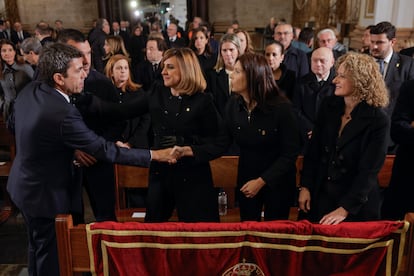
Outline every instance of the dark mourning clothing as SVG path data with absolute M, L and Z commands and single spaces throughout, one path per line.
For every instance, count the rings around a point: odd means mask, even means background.
M 294 71 L 297 79 L 305 75 L 309 72 L 309 66 L 308 59 L 305 52 L 302 51 L 292 46 L 290 46 L 286 51 L 284 54 L 284 59 L 282 63 L 286 65 L 287 69 Z
M 98 136 L 85 125 L 80 114 L 77 109 L 52 87 L 40 82 L 32 82 L 21 91 L 15 102 L 13 117 L 10 121 L 15 134 L 17 153 L 13 163 L 7 185 L 7 189 L 13 201 L 22 213 L 28 227 L 29 243 L 29 274 L 34 275 L 59 275 L 59 267 L 54 220 L 57 214 L 64 214 L 81 211 L 81 205 L 82 191 L 80 182 L 75 181 L 73 174 L 73 155 L 75 149 L 81 149 L 98 159 L 107 161 L 133 165 L 147 165 L 150 160 L 150 152 L 146 150 L 128 150 L 124 148 L 120 148 Z
M 204 221 L 219 221 L 217 195 L 213 185 L 209 161 L 218 157 L 227 149 L 229 142 L 222 120 L 215 107 L 210 95 L 200 92 L 191 95 L 173 96 L 169 88 L 165 87 L 160 83 L 156 83 L 149 92 L 145 93 L 136 100 L 120 105 L 115 105 L 98 101 L 92 103 L 91 109 L 105 116 L 129 118 L 149 112 L 151 119 L 151 124 L 153 139 L 153 149 L 161 149 L 171 147 L 175 145 L 182 146 L 191 146 L 194 157 L 184 157 L 173 165 L 164 164 L 157 162 L 151 162 L 149 184 L 147 199 L 147 211 L 145 221 L 150 222 L 168 221 L 176 207 L 179 220 L 187 222 Z
M 131 59 L 131 67 L 134 68 L 141 62 L 145 61 L 145 52 L 146 44 L 147 40 L 145 36 L 141 35 L 139 36 L 135 36 L 135 35 L 131 37 L 130 42 L 130 46 L 129 51 Z
M 218 72 L 214 69 L 209 71 L 206 78 L 207 84 L 206 92 L 210 93 L 213 97 L 213 99 L 219 113 L 223 115 L 225 111 L 225 107 L 227 102 L 230 98 L 232 94 L 229 87 L 229 76 L 224 68 Z
M 103 30 L 95 28 L 90 34 L 88 38 L 88 40 L 91 46 L 92 50 L 92 62 L 94 66 L 95 69 L 99 72 L 103 73 L 104 71 L 104 64 L 102 59 L 105 55 L 105 53 L 104 46 L 107 35 Z
M 207 73 L 207 72 L 211 71 L 214 67 L 216 63 L 217 59 L 217 55 L 213 54 L 214 55 L 200 54 L 202 55 L 197 55 L 198 60 L 200 64 L 202 70 L 204 74 L 205 77 Z
M 396 153 L 389 188 L 385 190 L 384 201 L 382 211 L 383 219 L 389 219 L 394 220 L 403 219 L 406 212 L 410 212 L 414 211 L 414 202 L 411 196 L 414 194 L 413 177 L 412 175 L 414 155 L 414 129 L 411 124 L 414 120 L 414 79 L 403 83 L 401 87 L 399 96 L 396 103 L 392 117 L 391 130 L 391 137 L 399 146 Z
M 409 47 L 411 48 L 406 48 L 401 50 L 399 53 L 403 55 L 409 56 L 413 58 L 414 58 L 414 47 Z
M 27 64 L 19 64 L 15 63 L 10 66 L 4 63 L 3 64 L 3 79 L 0 80 L 0 109 L 2 112 L 3 118 L 6 123 L 9 116 L 12 111 L 12 107 L 15 99 L 18 94 L 28 83 L 32 81 L 34 72 L 31 66 Z
M 186 47 L 189 45 L 184 37 L 179 37 L 177 36 L 175 40 L 170 39 L 168 36 L 164 38 L 166 39 L 165 40 L 168 48 L 179 48 Z
M 360 102 L 353 110 L 351 114 L 352 119 L 344 127 L 341 136 L 339 132 L 341 124 L 341 117 L 344 113 L 344 98 L 331 96 L 324 99 L 321 103 L 308 150 L 305 154 L 301 180 L 301 185 L 308 188 L 311 194 L 311 207 L 309 219 L 313 221 L 319 221 L 322 217 L 338 208 L 342 207 L 349 212 L 346 221 L 364 221 L 380 219 L 380 208 L 381 200 L 377 176 L 385 160 L 387 145 L 387 138 L 390 124 L 387 116 L 382 109 L 371 106 L 364 102 Z
M 293 100 L 293 104 L 298 120 L 299 127 L 303 153 L 306 146 L 309 141 L 307 133 L 313 129 L 321 102 L 325 97 L 334 95 L 335 85 L 331 83 L 334 77 L 334 71 L 332 68 L 327 80 L 318 82 L 316 75 L 312 71 L 300 79 L 298 83 L 295 86 Z
M 147 60 L 145 60 L 137 65 L 133 70 L 133 77 L 135 82 L 141 85 L 142 85 L 143 90 L 148 91 L 155 82 L 163 82 L 162 76 L 161 73 L 162 70 L 160 64 L 153 64 Z
M 115 213 L 115 199 L 114 176 L 113 163 L 104 161 L 99 161 L 92 166 L 82 168 L 84 180 L 84 185 L 89 197 L 93 212 L 97 221 L 116 220 Z M 106 140 L 115 142 L 121 139 L 124 126 L 122 121 L 118 120 L 103 120 L 94 114 L 90 113 L 84 105 L 80 104 L 76 104 L 87 126 L 99 135 L 104 137 Z M 94 95 L 105 101 L 117 103 L 119 99 L 116 90 L 111 81 L 102 74 L 95 70 L 91 70 L 86 79 L 84 89 L 86 93 Z
M 11 38 L 10 38 L 12 42 L 16 45 L 19 43 L 20 43 L 25 39 L 31 37 L 31 35 L 27 32 L 23 30 L 21 32 L 17 32 L 14 30 L 12 30 L 11 33 Z
M 295 192 L 295 174 L 296 170 L 295 163 L 299 150 L 299 139 L 296 121 L 291 105 L 286 99 L 274 99 L 275 103 L 271 103 L 264 108 L 256 107 L 249 113 L 241 96 L 236 96 L 229 99 L 224 118 L 229 132 L 240 149 L 237 186 L 237 196 L 240 208 L 241 221 L 251 220 L 260 221 L 263 204 L 265 220 L 288 219 L 289 210 L 292 205 Z M 238 190 L 247 182 L 260 177 L 267 183 L 254 198 L 247 198 Z
M 148 113 L 137 117 L 129 119 L 124 122 L 124 126 L 122 134 L 122 141 L 129 143 L 131 147 L 136 148 L 149 148 L 148 134 L 150 127 L 150 117 Z M 119 102 L 122 103 L 132 101 L 137 97 L 144 92 L 141 88 L 136 91 L 130 91 L 122 92 L 121 89 L 116 89 L 118 90 Z
M 279 87 L 286 96 L 288 99 L 292 100 L 294 91 L 294 86 L 296 82 L 296 75 L 294 71 L 287 69 L 286 65 L 282 64 L 280 64 L 280 68 L 282 72 L 281 77 L 276 82 Z
M 40 42 L 42 46 L 44 46 L 49 43 L 53 43 L 54 41 L 52 37 L 50 36 L 46 36 L 48 37 L 44 37 Z
M 390 119 L 391 118 L 397 99 L 399 95 L 400 88 L 403 82 L 409 80 L 414 80 L 414 59 L 404 55 L 399 54 L 394 52 L 387 67 L 384 79 L 389 92 L 389 105 L 384 109 L 388 115 Z M 388 152 L 391 154 L 395 154 L 396 147 L 396 143 L 389 137 L 389 147 Z

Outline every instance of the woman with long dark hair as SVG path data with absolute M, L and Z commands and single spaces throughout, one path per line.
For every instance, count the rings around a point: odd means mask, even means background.
M 238 173 L 238 198 L 241 220 L 245 221 L 249 220 L 260 221 L 263 208 L 264 208 L 264 220 L 287 219 L 293 202 L 295 191 L 295 163 L 299 150 L 299 133 L 291 104 L 281 93 L 273 78 L 272 71 L 265 58 L 259 54 L 246 53 L 238 59 L 230 76 L 232 91 L 238 96 L 230 98 L 226 107 L 225 118 L 226 123 L 235 143 L 240 147 L 240 155 Z

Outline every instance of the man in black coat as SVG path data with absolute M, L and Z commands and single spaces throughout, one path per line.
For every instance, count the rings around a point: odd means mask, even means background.
M 332 50 L 326 47 L 322 47 L 313 51 L 311 59 L 311 72 L 301 78 L 299 82 L 295 86 L 293 96 L 293 105 L 298 117 L 302 147 L 302 152 L 304 152 L 312 133 L 318 110 L 323 98 L 334 94 L 335 86 L 332 81 L 335 76 L 333 67 L 335 61 Z

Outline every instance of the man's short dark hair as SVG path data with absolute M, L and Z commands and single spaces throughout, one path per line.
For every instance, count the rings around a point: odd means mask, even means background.
M 60 31 L 57 37 L 57 42 L 63 43 L 67 44 L 69 40 L 72 40 L 76 42 L 80 42 L 81 43 L 86 41 L 85 35 L 80 31 L 75 29 L 65 29 Z
M 313 29 L 309 27 L 304 27 L 300 32 L 298 37 L 298 41 L 299 41 L 303 42 L 307 44 L 312 40 L 310 39 L 314 38 L 314 33 Z
M 147 41 L 154 40 L 152 41 L 156 41 L 158 50 L 164 52 L 169 49 L 168 48 L 168 47 L 164 39 L 162 38 L 157 37 L 153 36 L 149 35 L 151 36 L 149 36 Z
M 39 58 L 38 66 L 40 74 L 42 80 L 46 81 L 49 85 L 54 86 L 53 74 L 57 73 L 62 73 L 65 77 L 71 61 L 76 58 L 82 58 L 82 54 L 79 50 L 72 46 L 66 44 L 60 43 L 49 43 L 43 47 L 43 50 Z
M 396 37 L 396 29 L 394 25 L 393 25 L 389 22 L 384 21 L 377 24 L 370 29 L 370 34 L 380 35 L 381 34 L 386 34 L 387 39 L 390 40 Z

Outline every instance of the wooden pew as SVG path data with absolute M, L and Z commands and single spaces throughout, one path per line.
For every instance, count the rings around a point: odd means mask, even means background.
M 90 272 L 90 258 L 88 250 L 85 224 L 74 226 L 71 215 L 58 215 L 55 222 L 56 228 L 57 239 L 59 259 L 60 271 L 60 276 L 81 275 L 85 272 Z M 400 270 L 397 276 L 409 276 L 414 275 L 414 262 L 412 261 L 414 257 L 413 225 L 414 221 L 414 213 L 407 213 L 404 219 L 410 222 L 409 232 L 407 234 L 406 246 L 404 252 Z
M 6 190 L 6 185 L 9 174 L 15 155 L 16 151 L 15 146 L 15 139 L 13 135 L 9 131 L 6 126 L 6 123 L 0 118 L 0 146 L 4 151 L 8 153 L 8 160 L 0 160 L 4 162 L 4 164 L 0 165 L 0 189 L 4 197 L 3 199 L 3 203 L 0 207 L 0 225 L 6 222 L 12 213 L 14 208 L 13 204 L 9 197 L 8 193 Z
M 132 221 L 143 221 L 143 218 L 134 218 L 131 216 L 135 213 L 141 213 L 145 212 L 145 208 L 127 208 L 126 201 L 126 189 L 131 188 L 147 188 L 148 184 L 149 168 L 146 168 L 115 164 L 115 187 L 116 201 L 115 210 L 117 219 L 119 222 Z M 228 196 L 228 214 L 224 216 L 221 216 L 221 221 L 225 222 L 240 221 L 238 208 L 235 208 L 235 190 L 237 182 L 237 178 L 238 156 L 223 156 L 214 160 L 210 161 L 213 181 L 215 187 L 224 189 Z M 177 219 L 176 215 L 174 215 L 171 220 L 176 221 Z

